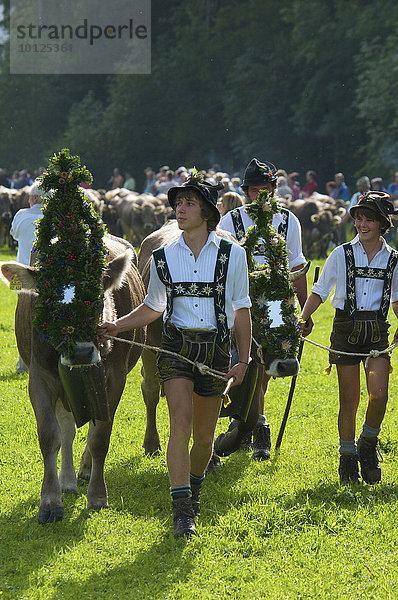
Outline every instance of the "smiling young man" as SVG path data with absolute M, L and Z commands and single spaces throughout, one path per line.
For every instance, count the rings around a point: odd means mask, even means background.
M 170 422 L 170 434 L 167 451 L 167 460 L 171 489 L 176 537 L 190 536 L 196 532 L 195 516 L 199 515 L 199 497 L 205 471 L 212 453 L 215 428 L 221 405 L 221 395 L 229 378 L 234 378 L 234 385 L 242 382 L 249 359 L 251 339 L 250 299 L 248 293 L 248 277 L 246 255 L 242 248 L 219 237 L 215 231 L 220 216 L 217 207 L 218 188 L 192 178 L 181 186 L 175 186 L 168 191 L 169 203 L 175 211 L 178 225 L 182 232 L 178 240 L 154 251 L 147 296 L 137 309 L 111 323 L 104 323 L 98 327 L 99 334 L 116 335 L 120 332 L 148 324 L 163 315 L 163 330 L 162 349 L 174 352 L 176 357 L 159 352 L 158 368 L 167 399 Z M 200 372 L 198 368 L 181 359 L 179 355 L 225 373 L 225 381 Z M 233 325 L 235 329 L 240 361 L 230 369 L 230 331 Z M 190 452 L 189 445 L 192 434 L 193 442 Z
M 394 207 L 387 193 L 370 191 L 360 197 L 357 204 L 350 209 L 358 233 L 352 242 L 336 247 L 326 261 L 319 281 L 314 285 L 302 311 L 301 320 L 306 321 L 335 288 L 331 302 L 336 311 L 331 338 L 330 364 L 336 364 L 338 374 L 340 407 L 338 419 L 340 461 L 339 476 L 342 484 L 359 482 L 358 459 L 361 466 L 362 479 L 367 483 L 374 484 L 381 480 L 381 470 L 377 455 L 377 438 L 387 405 L 390 356 L 386 354 L 370 358 L 365 369 L 366 380 L 369 397 L 365 419 L 359 439 L 355 442 L 356 417 L 360 398 L 360 364 L 363 358 L 355 354 L 368 354 L 372 350 L 383 351 L 389 346 L 387 313 L 391 302 L 394 313 L 398 317 L 398 253 L 389 246 L 382 236 L 391 225 L 390 215 L 394 213 Z M 394 342 L 398 342 L 398 329 L 394 336 Z M 351 355 L 338 354 L 339 350 Z

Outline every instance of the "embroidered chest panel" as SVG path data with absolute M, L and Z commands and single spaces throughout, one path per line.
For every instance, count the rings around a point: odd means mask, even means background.
M 390 302 L 392 279 L 394 271 L 398 261 L 398 251 L 391 252 L 386 268 L 374 268 L 367 266 L 359 267 L 355 265 L 353 249 L 351 243 L 343 244 L 345 256 L 346 266 L 346 291 L 347 309 L 349 316 L 353 317 L 357 311 L 357 305 L 355 283 L 356 278 L 377 279 L 384 281 L 381 303 L 377 314 L 384 319 L 387 317 Z
M 225 307 L 225 297 L 226 281 L 232 242 L 223 239 L 220 242 L 214 273 L 214 278 L 213 282 L 173 282 L 171 276 L 165 255 L 164 248 L 160 248 L 153 252 L 153 256 L 159 278 L 165 286 L 166 290 L 167 303 L 164 321 L 163 322 L 163 332 L 166 337 L 169 337 L 169 331 L 168 326 L 173 310 L 173 300 L 177 297 L 186 297 L 213 298 L 217 327 L 217 336 L 222 343 L 229 339 L 229 332 Z

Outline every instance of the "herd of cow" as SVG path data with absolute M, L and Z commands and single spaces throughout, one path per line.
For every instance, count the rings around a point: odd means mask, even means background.
M 152 232 L 158 229 L 172 217 L 172 210 L 168 204 L 166 193 L 155 196 L 148 194 L 139 194 L 123 188 L 118 188 L 110 191 L 85 189 L 87 200 L 91 202 L 112 235 L 124 237 L 135 247 L 139 247 L 143 239 Z M 317 193 L 305 200 L 300 199 L 292 202 L 281 197 L 280 202 L 297 216 L 302 226 L 303 238 L 303 250 L 307 258 L 326 258 L 328 247 L 333 247 L 344 240 L 342 233 L 341 221 L 346 212 L 344 205 L 341 201 Z M 18 190 L 10 189 L 0 186 L 0 245 L 7 244 L 12 248 L 16 245 L 9 233 L 12 218 L 20 208 L 28 207 L 29 186 Z

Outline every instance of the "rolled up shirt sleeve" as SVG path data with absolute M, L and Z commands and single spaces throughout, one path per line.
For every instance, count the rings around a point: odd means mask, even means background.
M 306 260 L 302 250 L 302 244 L 301 227 L 300 223 L 298 219 L 294 214 L 290 212 L 289 216 L 287 236 L 286 240 L 288 251 L 288 258 L 289 268 L 292 269 L 298 266 L 306 263 Z
M 242 248 L 236 245 L 232 245 L 232 250 L 235 256 L 234 257 L 233 265 L 230 265 L 232 280 L 232 289 L 231 300 L 234 311 L 244 308 L 251 308 L 251 302 L 249 292 L 248 269 L 247 264 L 246 253 Z M 228 275 L 230 274 L 230 269 Z
M 150 269 L 150 277 L 147 294 L 144 299 L 144 304 L 153 310 L 158 312 L 162 312 L 165 310 L 167 302 L 166 301 L 166 289 L 164 284 L 160 280 L 156 268 L 154 260 L 152 258 Z
M 394 270 L 392 281 L 391 294 L 391 303 L 397 301 L 398 299 L 398 266 L 396 266 Z
M 311 291 L 321 297 L 322 302 L 325 302 L 331 292 L 336 285 L 338 270 L 337 260 L 338 258 L 338 251 L 343 248 L 339 247 L 332 251 L 332 252 L 327 259 L 324 266 L 320 277 L 317 283 L 314 284 Z

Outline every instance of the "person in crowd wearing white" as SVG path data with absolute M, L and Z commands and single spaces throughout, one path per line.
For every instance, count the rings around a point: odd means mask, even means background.
M 35 239 L 35 234 L 37 223 L 42 216 L 43 200 L 51 195 L 52 192 L 46 192 L 40 189 L 40 183 L 36 180 L 29 191 L 29 208 L 20 209 L 15 215 L 12 221 L 10 231 L 11 236 L 17 241 L 18 245 L 16 261 L 26 265 L 31 265 L 31 254 Z M 19 374 L 29 371 L 27 367 L 20 356 L 19 357 L 16 366 L 16 372 Z
M 319 280 L 314 286 L 302 310 L 301 319 L 304 323 L 328 297 L 335 287 L 331 302 L 336 310 L 331 338 L 330 364 L 336 364 L 338 377 L 340 406 L 338 420 L 340 462 L 339 475 L 341 484 L 357 483 L 359 479 L 358 460 L 361 467 L 362 480 L 371 485 L 381 481 L 381 470 L 377 454 L 377 441 L 387 406 L 390 359 L 388 352 L 375 357 L 371 356 L 365 364 L 365 373 L 368 395 L 368 405 L 361 433 L 357 442 L 355 441 L 356 417 L 360 399 L 360 363 L 365 359 L 358 354 L 369 354 L 371 350 L 382 351 L 389 347 L 387 314 L 391 302 L 394 313 L 398 317 L 398 253 L 387 244 L 383 236 L 391 224 L 391 215 L 396 213 L 387 193 L 375 191 L 370 191 L 359 197 L 357 204 L 350 208 L 350 214 L 354 220 L 357 236 L 350 242 L 335 248 L 327 259 Z M 394 343 L 398 342 L 398 328 L 394 335 Z M 307 335 L 303 328 L 303 336 Z

